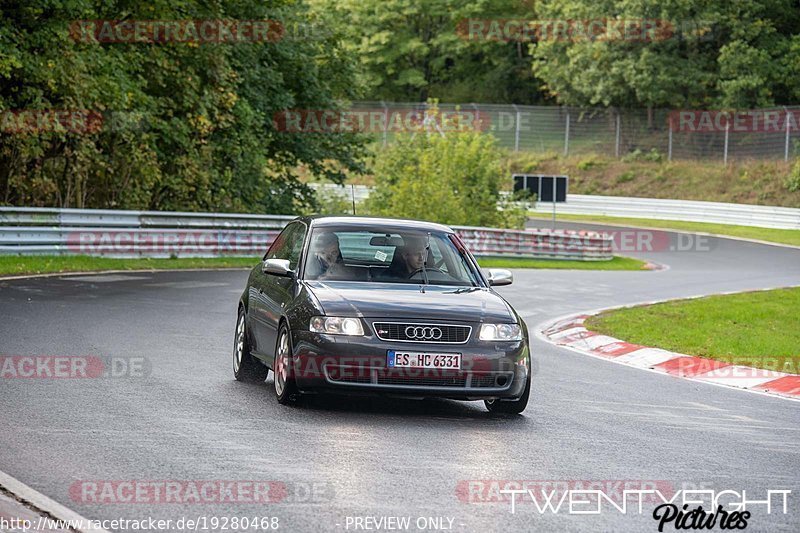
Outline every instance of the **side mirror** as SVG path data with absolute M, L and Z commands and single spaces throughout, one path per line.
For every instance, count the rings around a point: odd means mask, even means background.
M 500 286 L 509 285 L 513 283 L 513 276 L 512 272 L 506 269 L 488 269 L 488 279 L 490 286 Z
M 290 268 L 289 260 L 283 259 L 268 259 L 262 262 L 262 270 L 264 273 L 283 277 L 290 277 L 294 275 L 294 273 Z

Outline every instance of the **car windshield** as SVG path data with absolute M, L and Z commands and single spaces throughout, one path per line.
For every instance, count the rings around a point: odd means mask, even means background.
M 451 235 L 444 233 L 407 230 L 392 231 L 376 228 L 372 230 L 362 229 L 321 227 L 313 230 L 310 246 L 305 265 L 305 280 L 316 280 L 405 283 L 480 287 L 480 278 L 466 254 L 460 251 Z

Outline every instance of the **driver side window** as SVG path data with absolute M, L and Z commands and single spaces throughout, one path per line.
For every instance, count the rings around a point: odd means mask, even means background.
M 295 270 L 297 267 L 303 247 L 306 230 L 305 224 L 298 222 L 292 222 L 284 228 L 267 251 L 264 259 L 285 259 L 290 261 L 290 269 Z

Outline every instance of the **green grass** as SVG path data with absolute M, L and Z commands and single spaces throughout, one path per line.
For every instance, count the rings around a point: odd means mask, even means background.
M 259 262 L 259 257 L 189 258 L 155 259 L 145 258 L 119 259 L 79 255 L 73 256 L 32 256 L 0 256 L 0 275 L 20 275 L 114 270 L 179 269 L 202 268 L 250 268 Z M 537 268 L 560 269 L 605 270 L 642 270 L 645 263 L 635 259 L 624 257 L 614 257 L 612 261 L 592 262 L 548 260 L 540 260 L 517 258 L 491 258 L 479 259 L 480 265 L 485 267 L 506 268 Z
M 518 268 L 551 269 L 592 270 L 645 270 L 646 262 L 634 258 L 619 256 L 615 256 L 612 260 L 606 261 L 549 260 L 543 259 L 515 258 L 478 258 L 478 262 L 481 267 L 488 268 Z
M 759 240 L 770 242 L 800 246 L 800 230 L 776 229 L 709 223 L 662 220 L 637 218 L 585 215 L 568 215 L 557 215 L 557 220 L 563 221 L 592 222 L 600 224 L 604 223 L 636 226 L 660 229 L 669 229 L 693 232 L 700 232 Z M 539 219 L 551 219 L 551 215 L 547 214 L 530 212 L 528 217 Z
M 109 270 L 179 269 L 198 268 L 249 268 L 258 263 L 259 257 L 187 258 L 166 258 L 162 259 L 144 258 L 120 259 L 78 255 L 74 256 L 0 256 L 0 275 L 16 275 Z
M 633 343 L 750 366 L 800 374 L 800 288 L 792 288 L 716 296 L 608 311 L 588 320 L 586 328 Z
M 638 197 L 725 202 L 741 204 L 800 207 L 800 190 L 794 190 L 791 179 L 795 161 L 731 160 L 727 166 L 718 160 L 681 160 L 667 161 L 666 154 L 646 152 L 624 154 L 621 159 L 602 152 L 602 147 L 596 147 L 589 153 L 576 153 L 566 157 L 557 153 L 537 154 L 522 152 L 509 154 L 508 159 L 511 172 L 570 175 L 569 191 L 576 194 L 598 194 L 622 197 Z

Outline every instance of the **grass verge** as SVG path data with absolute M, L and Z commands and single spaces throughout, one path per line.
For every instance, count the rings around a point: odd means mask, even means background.
M 144 258 L 119 259 L 78 255 L 74 256 L 0 256 L 0 275 L 16 275 L 111 270 L 177 269 L 200 268 L 227 268 L 236 267 L 249 268 L 258 263 L 259 258 L 255 257 L 188 258 L 166 258 L 162 259 Z
M 588 329 L 633 343 L 744 365 L 793 373 L 800 373 L 800 308 L 800 288 L 792 288 L 706 297 L 609 311 L 589 319 L 586 325 Z
M 478 258 L 479 266 L 486 268 L 517 268 L 550 269 L 591 270 L 645 270 L 646 262 L 633 258 L 621 256 L 614 256 L 613 260 L 607 261 L 553 260 L 521 258 Z
M 743 204 L 800 207 L 800 190 L 796 186 L 796 174 L 800 169 L 795 161 L 732 160 L 726 165 L 720 160 L 681 160 L 667 161 L 666 155 L 654 151 L 642 153 L 637 150 L 618 158 L 608 154 L 594 153 L 573 154 L 565 157 L 556 151 L 548 153 L 517 152 L 508 154 L 509 173 L 557 174 L 570 176 L 569 190 L 575 194 L 599 194 L 613 196 L 712 201 Z
M 759 240 L 770 242 L 800 246 L 800 230 L 762 228 L 749 226 L 742 226 L 710 223 L 692 222 L 605 216 L 587 215 L 558 215 L 556 220 L 565 221 L 603 223 L 627 225 L 657 229 L 661 229 L 708 233 Z M 529 217 L 537 219 L 551 219 L 551 215 L 529 212 Z
M 259 257 L 186 258 L 167 258 L 163 259 L 143 258 L 121 259 L 77 255 L 73 256 L 0 256 L 0 275 L 19 275 L 114 270 L 179 269 L 202 268 L 250 268 L 259 262 Z M 614 257 L 612 261 L 595 262 L 543 260 L 516 258 L 489 258 L 479 259 L 479 264 L 484 267 L 503 268 L 530 268 L 600 270 L 643 270 L 645 263 L 635 259 L 624 257 Z

